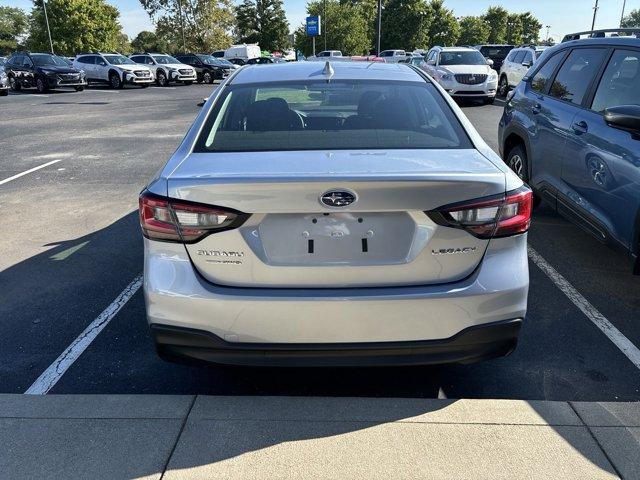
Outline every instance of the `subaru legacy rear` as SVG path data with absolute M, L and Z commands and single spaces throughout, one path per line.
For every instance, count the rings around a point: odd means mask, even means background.
M 343 366 L 466 363 L 509 354 L 515 347 L 526 309 L 529 280 L 526 247 L 531 211 L 531 192 L 484 142 L 443 89 L 421 71 L 404 64 L 302 62 L 238 69 L 213 92 L 173 157 L 140 194 L 140 221 L 145 240 L 144 290 L 147 316 L 159 355 L 166 360 L 193 360 L 225 364 L 283 366 Z

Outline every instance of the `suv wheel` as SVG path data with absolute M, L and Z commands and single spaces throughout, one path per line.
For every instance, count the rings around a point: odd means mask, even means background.
M 119 75 L 117 73 L 113 72 L 109 75 L 109 82 L 111 87 L 115 89 L 119 89 L 122 88 L 122 82 Z
M 509 91 L 509 86 L 507 77 L 503 75 L 500 79 L 498 90 L 499 95 L 503 97 L 506 97 Z
M 158 86 L 159 86 L 163 87 L 168 85 L 167 77 L 165 73 L 162 70 L 157 73 L 157 79 L 156 79 Z
M 21 86 L 19 82 L 13 76 L 9 78 L 10 87 L 13 91 L 18 92 L 21 90 Z
M 45 81 L 44 81 L 42 77 L 37 77 L 36 82 L 36 88 L 37 92 L 41 94 L 45 93 L 48 89 L 48 88 Z
M 209 84 L 213 83 L 213 78 L 210 72 L 207 71 L 203 73 L 202 78 L 202 83 Z
M 506 159 L 506 163 L 509 168 L 525 182 L 528 182 L 528 165 L 526 153 L 524 149 L 521 145 L 517 145 L 508 152 Z

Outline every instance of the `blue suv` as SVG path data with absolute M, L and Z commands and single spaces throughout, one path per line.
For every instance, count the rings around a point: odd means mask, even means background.
M 620 248 L 629 255 L 634 264 L 634 273 L 640 274 L 640 29 L 618 29 L 583 32 L 567 36 L 562 43 L 546 51 L 509 96 L 499 126 L 499 142 L 501 156 L 511 169 L 532 187 L 537 197 L 549 202 L 555 209 L 603 242 Z M 627 36 L 605 36 L 610 32 L 623 33 Z

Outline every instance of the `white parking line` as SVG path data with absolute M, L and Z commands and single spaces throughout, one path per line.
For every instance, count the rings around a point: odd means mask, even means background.
M 60 162 L 62 160 L 55 160 L 51 161 L 41 165 L 20 173 L 2 180 L 0 180 L 0 185 L 2 185 L 28 174 L 56 163 Z
M 39 377 L 24 394 L 44 395 L 49 392 L 71 366 L 80 356 L 120 310 L 138 290 L 142 284 L 142 275 L 138 275 L 118 296 L 66 349 L 62 353 Z
M 612 324 L 558 272 L 538 253 L 532 247 L 528 246 L 528 254 L 531 259 L 551 280 L 567 297 L 574 305 L 584 313 L 587 318 L 607 336 L 638 369 L 640 369 L 640 350 Z

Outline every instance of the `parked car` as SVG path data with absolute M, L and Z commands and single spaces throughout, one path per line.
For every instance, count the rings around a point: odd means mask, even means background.
M 8 76 L 7 76 L 3 66 L 0 66 L 0 96 L 6 96 L 8 95 L 10 86 L 9 85 L 9 81 Z
M 405 50 L 385 50 L 380 52 L 378 56 L 384 59 L 386 63 L 397 63 L 402 60 L 406 59 L 407 55 Z
M 545 46 L 525 46 L 523 47 L 515 48 L 509 53 L 504 61 L 500 70 L 500 76 L 498 90 L 498 94 L 502 96 L 506 96 L 510 89 L 518 84 L 526 74 L 529 69 L 546 48 L 550 48 Z
M 487 64 L 488 60 L 476 49 L 464 47 L 434 47 L 429 51 L 426 61 L 426 70 L 451 96 L 459 98 L 472 98 L 481 99 L 485 103 L 494 103 L 499 75 Z
M 331 58 L 336 57 L 343 57 L 342 52 L 337 50 L 328 50 L 326 51 L 322 51 L 316 54 L 315 56 L 316 58 L 320 58 L 327 59 L 327 57 Z M 310 57 L 308 58 L 312 58 L 314 57 Z
M 516 46 L 515 45 L 507 44 L 485 44 L 483 45 L 475 45 L 473 48 L 477 49 L 484 57 L 492 61 L 491 67 L 498 72 L 499 72 L 502 66 L 504 60 L 512 49 Z
M 260 65 L 267 64 L 282 63 L 286 63 L 286 61 L 282 59 L 275 57 L 260 57 L 256 58 L 253 58 L 248 60 L 245 64 L 248 65 Z
M 51 89 L 66 88 L 71 88 L 81 92 L 87 84 L 84 70 L 71 67 L 61 58 L 55 55 L 47 53 L 16 52 L 8 58 L 4 67 L 12 90 L 19 91 L 24 88 L 35 88 L 41 94 Z
M 180 82 L 189 85 L 197 80 L 196 72 L 194 68 L 188 65 L 182 63 L 178 60 L 170 55 L 157 53 L 143 53 L 130 56 L 131 60 L 138 64 L 146 65 L 153 73 L 158 86 L 166 86 L 173 82 Z
M 426 75 L 402 65 L 340 61 L 330 66 L 317 62 L 295 62 L 271 69 L 241 69 L 211 95 L 177 151 L 140 195 L 140 219 L 144 240 L 144 295 L 148 320 L 160 357 L 167 359 L 191 358 L 218 363 L 270 365 L 400 365 L 475 361 L 507 354 L 514 349 L 527 306 L 528 272 L 526 237 L 531 211 L 531 192 L 483 141 L 450 97 Z
M 259 44 L 240 44 L 238 45 L 233 45 L 224 52 L 224 58 L 230 61 L 237 59 L 241 60 L 244 62 L 252 58 L 261 57 L 261 50 Z
M 85 53 L 77 56 L 74 61 L 74 67 L 83 69 L 86 73 L 87 79 L 90 83 L 99 83 L 106 84 L 115 89 L 123 88 L 126 84 L 135 85 L 145 88 L 154 83 L 155 78 L 152 70 L 146 66 L 137 64 L 129 58 L 117 53 Z
M 628 253 L 635 263 L 634 272 L 640 274 L 639 256 L 640 252 L 640 87 L 640 38 L 620 37 L 581 39 L 560 44 L 547 50 L 509 96 L 499 127 L 500 152 L 507 165 L 532 187 L 539 199 L 547 200 L 551 206 L 601 241 L 611 244 Z
M 220 64 L 217 59 L 209 55 L 193 53 L 175 55 L 175 57 L 180 62 L 194 68 L 196 72 L 198 82 L 211 84 L 216 80 L 221 80 L 227 77 L 231 69 Z

